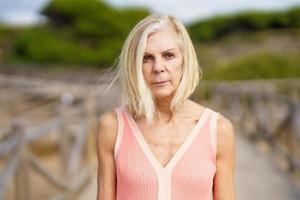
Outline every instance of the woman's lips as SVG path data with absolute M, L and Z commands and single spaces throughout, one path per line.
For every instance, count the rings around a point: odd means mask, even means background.
M 156 86 L 162 86 L 166 85 L 169 81 L 162 81 L 160 82 L 154 82 L 153 84 Z

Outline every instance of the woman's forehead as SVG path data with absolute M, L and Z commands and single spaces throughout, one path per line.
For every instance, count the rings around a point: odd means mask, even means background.
M 161 52 L 169 50 L 175 50 L 179 49 L 179 45 L 178 45 L 175 31 L 169 30 L 163 30 L 154 33 L 148 36 L 146 46 L 145 52 L 151 53 L 152 52 L 157 52 L 157 51 Z

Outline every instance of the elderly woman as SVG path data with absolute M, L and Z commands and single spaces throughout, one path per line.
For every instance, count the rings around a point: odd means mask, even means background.
M 216 200 L 235 200 L 235 139 L 233 125 L 228 119 L 218 112 L 197 103 L 189 99 L 199 81 L 201 72 L 191 40 L 183 24 L 173 16 L 152 14 L 138 23 L 129 34 L 123 46 L 118 65 L 123 88 L 122 93 L 123 105 L 101 115 L 99 119 L 97 134 L 97 157 L 98 161 L 97 192 L 97 200 L 208 200 L 212 197 Z

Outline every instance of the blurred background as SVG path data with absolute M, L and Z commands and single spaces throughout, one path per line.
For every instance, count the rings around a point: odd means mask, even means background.
M 119 80 L 111 84 L 115 77 L 115 64 L 125 38 L 137 22 L 149 14 L 155 12 L 171 14 L 183 21 L 187 28 L 193 41 L 203 73 L 199 86 L 190 98 L 221 113 L 233 121 L 236 132 L 236 183 L 238 200 L 283 199 L 300 199 L 300 9 L 300 0 L 271 1 L 267 0 L 225 0 L 215 1 L 189 0 L 183 1 L 111 0 L 0 0 L 0 199 L 96 199 L 96 176 L 97 168 L 95 136 L 98 118 L 103 112 L 112 110 L 120 104 L 120 85 Z

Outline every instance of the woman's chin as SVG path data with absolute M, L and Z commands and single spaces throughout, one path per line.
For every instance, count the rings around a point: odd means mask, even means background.
M 157 98 L 165 98 L 170 96 L 175 91 L 165 90 L 161 89 L 163 90 L 158 90 L 154 91 L 154 96 Z

